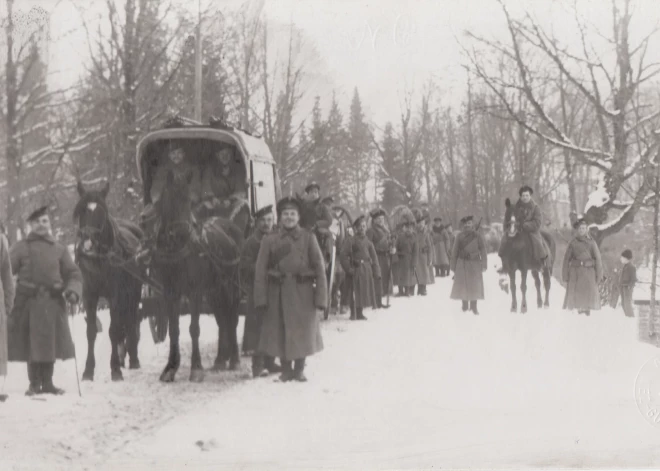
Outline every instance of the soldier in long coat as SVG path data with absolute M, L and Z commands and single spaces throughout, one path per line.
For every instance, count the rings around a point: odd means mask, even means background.
M 272 232 L 274 223 L 272 205 L 269 205 L 255 212 L 256 227 L 255 231 L 245 242 L 241 256 L 240 266 L 241 270 L 241 281 L 247 288 L 247 311 L 245 321 L 243 343 L 242 348 L 245 353 L 252 353 L 252 369 L 253 377 L 265 376 L 269 373 L 274 373 L 280 370 L 275 363 L 273 357 L 258 353 L 259 339 L 263 321 L 262 316 L 264 311 L 255 309 L 254 302 L 254 281 L 255 269 L 261 243 L 264 237 Z
M 376 290 L 375 284 L 381 282 L 381 271 L 378 261 L 378 257 L 372 243 L 366 236 L 366 222 L 364 216 L 360 216 L 353 223 L 356 233 L 342 248 L 341 255 L 341 263 L 347 275 L 348 281 L 352 289 L 351 298 L 351 320 L 367 320 L 362 311 L 366 307 L 377 306 Z
M 9 338 L 9 361 L 27 362 L 30 385 L 26 395 L 32 395 L 41 393 L 62 394 L 64 391 L 54 386 L 52 379 L 56 359 L 66 360 L 74 357 L 74 347 L 67 319 L 65 300 L 72 304 L 77 304 L 82 292 L 82 273 L 73 261 L 67 248 L 56 241 L 51 234 L 50 218 L 46 206 L 32 213 L 28 219 L 31 230 L 26 239 L 19 241 L 10 248 L 11 267 L 17 276 L 16 298 L 10 319 Z
M 378 259 L 378 263 L 381 271 L 381 282 L 376 284 L 376 295 L 377 307 L 382 308 L 390 307 L 382 304 L 382 297 L 388 294 L 391 294 L 392 282 L 390 275 L 392 270 L 391 265 L 391 258 L 395 250 L 393 238 L 385 222 L 385 211 L 378 209 L 370 214 L 372 219 L 371 227 L 367 230 L 366 235 L 373 245 L 375 249 Z
M 426 296 L 427 292 L 426 286 L 433 283 L 433 279 L 431 269 L 433 261 L 433 244 L 431 236 L 426 226 L 426 222 L 421 211 L 417 211 L 415 215 L 417 220 L 416 230 L 415 234 L 417 242 L 418 251 L 415 260 L 415 269 L 416 283 L 418 287 L 417 292 L 418 295 Z
M 522 186 L 519 191 L 519 199 L 514 208 L 514 215 L 522 230 L 530 239 L 532 247 L 534 259 L 540 263 L 545 263 L 549 253 L 545 242 L 540 232 L 543 225 L 543 218 L 541 209 L 532 198 L 533 190 L 530 186 Z M 505 233 L 499 252 L 504 257 L 508 248 L 508 237 Z
M 597 285 L 603 276 L 603 270 L 600 251 L 596 243 L 588 234 L 588 225 L 584 219 L 579 219 L 575 224 L 578 234 L 569 244 L 565 254 L 562 269 L 562 278 L 566 286 L 564 309 L 569 310 L 577 309 L 579 313 L 590 315 L 590 311 L 600 309 L 600 297 Z
M 467 216 L 461 220 L 463 227 L 457 237 L 453 246 L 450 261 L 450 267 L 454 274 L 454 280 L 450 298 L 462 301 L 462 308 L 464 312 L 471 310 L 475 315 L 479 315 L 477 301 L 484 299 L 484 290 L 483 273 L 487 268 L 487 251 L 483 236 L 474 227 L 472 216 Z
M 323 344 L 320 329 L 320 320 L 328 303 L 327 283 L 323 258 L 317 241 L 313 234 L 299 227 L 300 211 L 300 201 L 288 197 L 282 199 L 277 206 L 278 218 L 281 224 L 279 230 L 265 237 L 262 241 L 255 270 L 254 299 L 255 308 L 265 310 L 259 344 L 259 352 L 274 357 L 280 357 L 283 370 L 280 381 L 307 381 L 304 374 L 305 358 L 322 350 Z
M 442 223 L 442 218 L 436 217 L 434 220 L 432 231 L 432 236 L 434 248 L 434 259 L 433 263 L 436 271 L 436 276 L 445 277 L 449 274 L 449 259 L 451 251 L 451 243 L 449 235 L 446 228 Z
M 0 231 L 0 376 L 6 376 L 7 372 L 8 352 L 7 339 L 7 317 L 12 311 L 14 301 L 15 289 L 15 285 L 12 273 L 11 262 L 9 252 L 8 242 L 4 234 Z M 4 399 L 6 395 L 0 397 Z
M 395 258 L 397 270 L 396 280 L 398 284 L 399 288 L 397 296 L 414 296 L 414 288 L 417 281 L 415 274 L 415 264 L 418 254 L 418 250 L 417 239 L 414 232 L 415 223 L 411 222 L 406 222 L 403 227 L 403 231 L 399 235 L 396 242 L 396 251 Z

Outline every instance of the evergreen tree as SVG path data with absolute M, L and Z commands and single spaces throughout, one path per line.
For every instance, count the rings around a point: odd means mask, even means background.
M 355 88 L 351 104 L 349 121 L 348 126 L 348 136 L 346 158 L 345 164 L 341 167 L 346 170 L 345 183 L 346 192 L 350 195 L 353 204 L 358 210 L 362 210 L 366 209 L 366 184 L 370 177 L 369 153 L 370 149 L 368 128 L 365 122 L 359 93 L 357 88 Z

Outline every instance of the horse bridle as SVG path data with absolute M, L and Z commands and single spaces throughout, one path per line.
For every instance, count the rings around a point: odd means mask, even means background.
M 78 216 L 78 223 L 79 227 L 77 232 L 79 242 L 76 246 L 76 251 L 80 253 L 83 256 L 90 258 L 103 258 L 108 256 L 108 254 L 112 249 L 112 245 L 108 245 L 105 251 L 106 245 L 101 242 L 100 237 L 103 233 L 108 225 L 108 215 L 106 210 L 101 206 L 98 207 L 104 212 L 103 222 L 100 228 L 89 226 L 80 227 L 81 220 Z M 90 240 L 93 246 L 98 249 L 94 252 L 85 250 L 84 243 L 86 240 Z M 82 250 L 80 250 L 81 242 L 83 245 Z

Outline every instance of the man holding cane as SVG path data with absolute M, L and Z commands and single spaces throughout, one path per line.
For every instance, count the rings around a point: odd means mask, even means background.
M 51 234 L 51 224 L 47 205 L 33 212 L 28 218 L 30 229 L 27 238 L 16 243 L 10 250 L 10 258 L 13 271 L 17 276 L 15 303 L 9 321 L 9 361 L 27 362 L 28 366 L 29 387 L 25 395 L 46 394 L 62 395 L 64 391 L 53 384 L 54 363 L 56 359 L 64 360 L 74 358 L 75 352 L 67 317 L 65 301 L 76 305 L 82 293 L 82 274 L 73 261 L 66 247 L 58 243 Z

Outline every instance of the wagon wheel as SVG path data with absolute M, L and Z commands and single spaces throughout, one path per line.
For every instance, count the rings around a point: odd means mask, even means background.
M 153 316 L 149 316 L 149 324 L 153 340 L 156 345 L 163 342 L 167 336 L 168 330 L 168 320 L 166 316 L 161 315 Z

